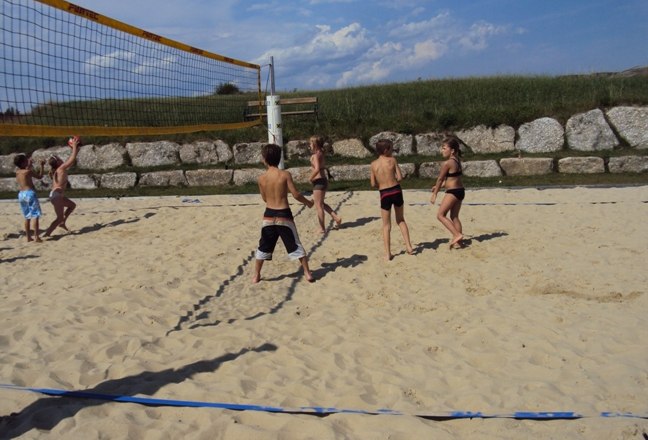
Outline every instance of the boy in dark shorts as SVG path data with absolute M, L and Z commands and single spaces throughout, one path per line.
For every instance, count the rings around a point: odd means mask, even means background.
M 313 206 L 314 202 L 306 198 L 297 190 L 289 172 L 278 168 L 281 157 L 281 147 L 274 144 L 267 144 L 262 149 L 262 155 L 267 171 L 259 177 L 258 183 L 261 196 L 266 204 L 263 221 L 260 242 L 255 254 L 256 259 L 254 276 L 251 282 L 258 283 L 261 278 L 261 270 L 265 260 L 271 260 L 277 240 L 281 238 L 290 258 L 294 260 L 299 259 L 306 278 L 310 283 L 314 280 L 309 268 L 307 255 L 300 241 L 290 208 L 287 195 L 289 191 L 296 200 L 309 207 Z
M 383 236 L 386 261 L 390 261 L 393 257 L 391 253 L 390 244 L 391 220 L 391 207 L 394 206 L 395 218 L 403 236 L 408 254 L 413 255 L 413 250 L 410 240 L 408 227 L 405 221 L 403 212 L 404 208 L 404 203 L 402 191 L 399 183 L 402 179 L 402 174 L 396 160 L 392 155 L 393 143 L 386 139 L 382 139 L 377 142 L 376 147 L 379 157 L 371 163 L 371 186 L 379 188 L 381 201 L 381 214 L 383 225 Z

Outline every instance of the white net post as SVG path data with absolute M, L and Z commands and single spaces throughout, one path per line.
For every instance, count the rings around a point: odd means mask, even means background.
M 268 129 L 268 139 L 269 143 L 274 143 L 282 148 L 282 154 L 279 166 L 280 169 L 284 169 L 283 150 L 282 119 L 280 102 L 280 96 L 276 95 L 268 95 L 266 98 Z
M 280 101 L 280 96 L 275 95 L 274 61 L 274 57 L 271 57 L 270 64 L 270 76 L 271 94 L 266 98 L 268 129 L 268 137 L 269 143 L 273 143 L 281 147 L 282 152 L 279 167 L 280 169 L 284 169 L 283 145 L 282 124 L 282 119 Z

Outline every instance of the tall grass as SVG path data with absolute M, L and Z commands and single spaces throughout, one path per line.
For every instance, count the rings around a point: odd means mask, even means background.
M 280 92 L 281 97 L 318 96 L 320 117 L 306 116 L 285 117 L 283 127 L 284 141 L 306 138 L 314 133 L 320 133 L 334 140 L 355 137 L 366 141 L 377 132 L 388 131 L 415 134 L 436 131 L 454 131 L 479 125 L 494 126 L 505 124 L 517 128 L 522 124 L 541 117 L 553 117 L 563 124 L 574 114 L 597 108 L 603 109 L 621 105 L 648 105 L 648 82 L 645 77 L 620 77 L 600 75 L 554 77 L 544 76 L 511 76 L 432 80 L 318 91 Z M 264 126 L 244 130 L 163 136 L 164 139 L 185 142 L 200 139 L 221 139 L 230 144 L 267 140 L 267 132 Z M 53 139 L 15 138 L 0 138 L 0 154 L 7 154 L 14 151 L 29 151 L 58 143 Z M 161 137 L 131 137 L 127 139 L 92 138 L 84 141 L 96 143 L 160 139 Z

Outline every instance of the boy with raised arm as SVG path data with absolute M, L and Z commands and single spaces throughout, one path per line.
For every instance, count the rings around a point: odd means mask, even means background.
M 308 265 L 308 258 L 299 238 L 288 201 L 288 191 L 298 201 L 309 207 L 313 206 L 314 202 L 304 197 L 297 189 L 289 172 L 278 168 L 281 157 L 281 147 L 274 144 L 267 144 L 262 149 L 263 161 L 267 168 L 266 172 L 259 177 L 258 183 L 261 196 L 266 204 L 263 220 L 260 240 L 255 255 L 256 259 L 254 276 L 251 282 L 258 283 L 261 278 L 261 270 L 265 260 L 271 260 L 277 240 L 281 237 L 289 257 L 293 260 L 299 259 L 306 278 L 309 282 L 314 281 Z

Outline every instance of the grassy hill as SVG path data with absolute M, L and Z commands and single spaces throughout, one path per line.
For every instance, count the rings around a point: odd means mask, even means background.
M 284 142 L 295 139 L 304 139 L 315 133 L 323 134 L 332 140 L 348 138 L 360 138 L 366 142 L 375 134 L 386 130 L 412 134 L 434 131 L 452 131 L 479 125 L 494 126 L 505 124 L 518 128 L 522 124 L 540 117 L 552 117 L 564 124 L 571 115 L 596 108 L 603 109 L 620 105 L 648 105 L 648 82 L 644 75 L 618 73 L 555 77 L 543 76 L 510 76 L 431 80 L 318 91 L 278 92 L 282 97 L 317 96 L 319 100 L 319 119 L 309 116 L 284 117 Z M 250 129 L 220 132 L 207 132 L 164 137 L 86 138 L 85 143 L 103 143 L 163 139 L 181 142 L 203 139 L 221 139 L 232 145 L 237 142 L 267 141 L 266 127 L 255 127 Z M 41 138 L 0 138 L 0 155 L 16 151 L 32 151 L 39 148 L 61 144 L 61 139 Z

